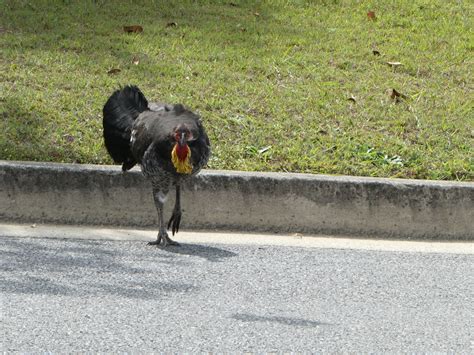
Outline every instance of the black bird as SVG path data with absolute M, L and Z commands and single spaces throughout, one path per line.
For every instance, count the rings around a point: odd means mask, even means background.
M 160 103 L 149 103 L 138 87 L 134 86 L 127 86 L 114 92 L 103 107 L 103 124 L 105 145 L 114 162 L 122 164 L 122 171 L 130 170 L 136 163 L 140 164 L 143 174 L 152 184 L 154 201 L 158 213 L 159 229 L 157 240 L 148 244 L 166 246 L 179 244 L 169 238 L 167 231 L 171 226 L 173 235 L 178 232 L 181 220 L 180 189 L 182 182 L 186 179 L 197 174 L 207 162 L 210 155 L 210 143 L 200 117 L 180 104 L 171 105 Z M 176 190 L 176 201 L 172 215 L 166 228 L 163 216 L 163 207 L 169 191 L 174 185 Z

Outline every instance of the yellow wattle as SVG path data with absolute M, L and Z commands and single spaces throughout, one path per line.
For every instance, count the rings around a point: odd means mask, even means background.
M 188 154 L 187 154 L 185 159 L 181 161 L 178 157 L 176 150 L 177 146 L 177 144 L 174 145 L 171 155 L 171 159 L 173 164 L 175 168 L 178 173 L 187 174 L 191 174 L 192 172 L 192 166 L 190 162 L 191 151 L 188 148 Z

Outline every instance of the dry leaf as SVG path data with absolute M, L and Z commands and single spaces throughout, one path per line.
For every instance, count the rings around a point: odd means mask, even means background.
M 392 91 L 390 97 L 393 99 L 395 99 L 395 102 L 398 103 L 402 100 L 400 99 L 406 99 L 409 97 L 399 92 L 395 89 L 392 89 Z
M 166 27 L 176 27 L 177 25 L 177 23 L 175 22 L 168 22 L 166 25 Z
M 356 98 L 352 95 L 346 100 L 353 101 L 351 102 L 356 103 Z
M 246 32 L 246 28 L 241 25 L 243 24 L 238 23 L 236 26 L 238 29 L 239 30 L 242 32 Z
M 134 65 L 138 65 L 140 62 L 139 58 L 138 56 L 134 56 L 132 60 L 132 62 Z
M 258 16 L 259 18 L 260 14 L 259 12 L 255 12 L 254 14 L 257 18 Z
M 403 65 L 401 62 L 387 62 L 387 64 L 393 67 L 395 67 Z
M 395 97 L 400 97 L 400 93 L 395 89 L 392 89 L 392 91 L 390 97 L 393 99 L 397 98 Z
M 371 11 L 368 11 L 367 13 L 367 17 L 371 20 L 376 20 L 376 17 L 375 12 Z
M 372 51 L 373 55 L 378 56 L 382 55 L 381 54 L 378 50 L 374 50 Z
M 124 32 L 131 33 L 139 33 L 143 32 L 143 27 L 138 25 L 133 25 L 131 26 L 124 26 L 123 28 Z
M 112 69 L 111 69 L 106 73 L 110 75 L 116 74 L 122 71 L 120 70 L 122 69 L 114 68 Z

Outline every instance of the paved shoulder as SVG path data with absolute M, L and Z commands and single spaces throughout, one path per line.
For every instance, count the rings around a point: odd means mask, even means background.
M 181 231 L 175 238 L 179 241 L 191 243 L 214 244 L 261 245 L 289 246 L 298 247 L 368 250 L 393 251 L 418 252 L 469 254 L 474 254 L 474 243 L 467 241 L 412 241 L 383 239 L 387 236 L 382 235 L 377 239 L 347 238 L 323 235 L 281 234 L 263 234 L 214 231 Z M 0 236 L 50 238 L 55 238 L 126 241 L 130 240 L 151 241 L 156 240 L 156 230 L 114 228 L 87 226 L 20 224 L 0 223 Z
M 385 251 L 302 247 L 274 245 L 200 243 L 184 241 L 182 247 L 163 250 L 148 246 L 142 241 L 120 241 L 1 236 L 0 240 L 1 314 L 3 351 L 40 352 L 102 351 L 119 352 L 137 350 L 144 351 L 215 352 L 246 351 L 367 352 L 447 352 L 466 353 L 471 351 L 473 315 L 471 301 L 473 297 L 472 276 L 473 258 L 470 254 Z

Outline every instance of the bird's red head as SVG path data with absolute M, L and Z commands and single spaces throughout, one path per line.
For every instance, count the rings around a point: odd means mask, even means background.
M 184 125 L 180 125 L 175 128 L 174 132 L 174 136 L 175 144 L 172 151 L 172 161 L 178 173 L 182 173 L 189 174 L 192 172 L 192 166 L 190 162 L 191 151 L 187 143 L 189 141 L 193 139 L 192 132 Z
M 182 124 L 176 127 L 174 131 L 174 137 L 176 142 L 181 145 L 186 145 L 188 141 L 194 140 L 193 139 L 193 135 L 192 133 L 186 125 Z

